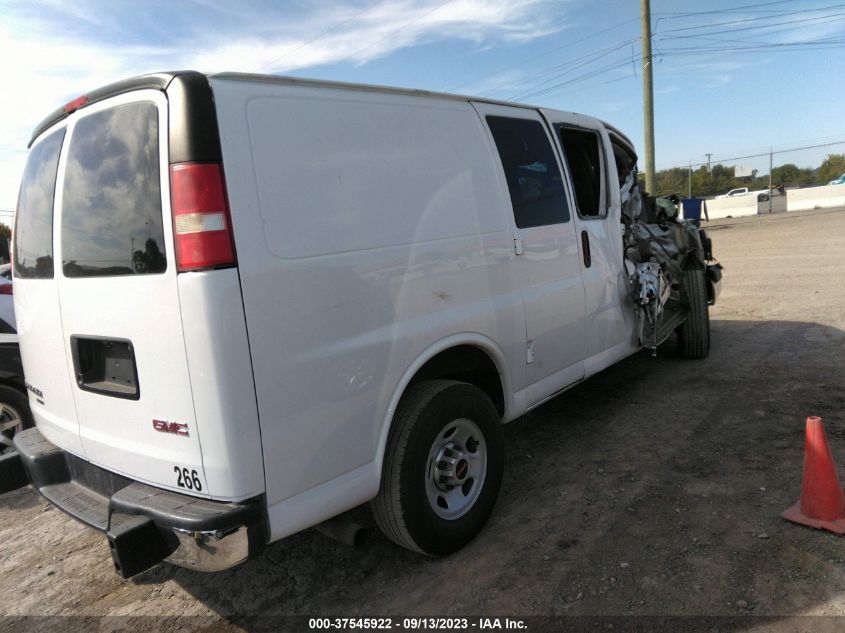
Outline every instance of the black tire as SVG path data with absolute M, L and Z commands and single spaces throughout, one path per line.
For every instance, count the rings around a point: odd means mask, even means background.
M 504 463 L 504 447 L 501 419 L 490 399 L 479 389 L 467 383 L 444 380 L 428 380 L 411 386 L 403 396 L 395 414 L 386 449 L 379 493 L 370 505 L 379 528 L 389 538 L 403 547 L 432 556 L 449 554 L 463 547 L 479 533 L 491 514 L 500 489 Z M 482 433 L 487 455 L 486 472 L 478 496 L 463 516 L 449 520 L 442 518 L 432 508 L 427 491 L 427 479 L 430 475 L 429 454 L 440 439 L 439 434 L 450 422 L 462 419 L 471 420 Z
M 702 359 L 708 356 L 710 348 L 710 325 L 705 272 L 700 270 L 687 270 L 684 274 L 684 289 L 689 302 L 689 314 L 683 324 L 677 329 L 679 353 L 682 357 L 692 359 Z
M 20 430 L 32 427 L 34 423 L 30 410 L 27 397 L 24 393 L 8 385 L 0 385 L 0 416 L 0 423 L 10 421 L 15 416 L 19 417 L 22 423 Z M 14 435 L 14 429 L 1 432 L 6 438 L 11 439 Z M 0 454 L 9 448 L 4 444 L 0 442 Z

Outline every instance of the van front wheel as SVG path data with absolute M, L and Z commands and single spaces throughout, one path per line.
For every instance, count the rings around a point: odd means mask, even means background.
M 372 503 L 372 509 L 379 527 L 387 537 L 402 546 L 433 556 L 452 553 L 465 545 L 480 531 L 492 512 L 501 484 L 504 460 L 501 419 L 490 399 L 479 389 L 466 383 L 446 380 L 429 380 L 411 386 L 400 402 L 389 436 L 382 472 L 380 491 Z
M 689 314 L 686 319 L 677 329 L 679 350 L 681 357 L 691 359 L 702 359 L 708 357 L 710 346 L 710 326 L 706 279 L 704 271 L 698 270 L 687 270 L 684 274 L 684 286 L 689 302 Z

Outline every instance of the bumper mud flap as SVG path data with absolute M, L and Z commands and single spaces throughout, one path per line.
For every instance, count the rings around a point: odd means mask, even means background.
M 719 263 L 715 263 L 706 265 L 707 296 L 709 305 L 714 305 L 721 291 L 721 283 L 723 266 Z
M 110 526 L 106 535 L 110 551 L 116 572 L 123 578 L 128 578 L 153 567 L 162 561 L 174 551 L 178 543 L 167 544 L 155 523 L 149 517 L 118 514 L 112 514 L 110 518 Z
M 20 455 L 17 451 L 9 451 L 0 456 L 0 494 L 12 491 L 27 486 L 29 482 L 21 460 Z

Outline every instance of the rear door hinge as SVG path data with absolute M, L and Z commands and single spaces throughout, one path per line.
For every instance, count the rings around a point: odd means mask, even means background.
M 533 340 L 527 343 L 526 354 L 526 364 L 533 364 L 534 360 Z
M 523 255 L 524 251 L 523 245 L 523 241 L 519 238 L 514 238 L 514 247 L 516 255 Z

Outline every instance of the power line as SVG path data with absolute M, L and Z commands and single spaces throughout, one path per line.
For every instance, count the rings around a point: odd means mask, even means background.
M 845 48 L 845 42 L 827 38 L 825 40 L 813 41 L 763 44 L 743 46 L 705 47 L 680 47 L 664 48 L 660 50 L 660 57 L 677 57 L 728 54 L 739 52 L 749 53 L 778 51 L 785 52 L 811 50 L 825 50 Z M 639 56 L 611 63 L 562 82 L 540 89 L 541 86 L 572 72 L 575 68 L 570 68 L 558 74 L 554 77 L 535 84 L 533 90 L 508 98 L 509 100 L 518 101 L 551 93 L 566 86 L 574 85 L 601 75 L 621 68 L 633 62 L 642 61 Z M 628 77 L 619 77 L 600 83 L 605 84 L 621 80 Z M 511 90 L 503 90 L 488 96 L 501 95 Z M 582 68 L 597 60 L 594 59 L 579 65 Z M 581 91 L 580 90 L 563 93 L 566 95 Z M 524 84 L 528 80 L 521 80 L 518 84 Z
M 628 44 L 623 43 L 572 60 L 527 79 L 519 80 L 515 86 L 534 81 L 533 89 L 508 98 L 515 100 L 522 100 L 547 94 L 561 88 L 579 83 L 618 69 L 629 62 L 614 62 L 544 88 L 546 84 L 570 74 L 577 68 L 583 68 Z M 661 60 L 665 56 L 676 56 L 715 55 L 741 52 L 748 53 L 778 50 L 782 51 L 825 50 L 842 48 L 845 42 L 831 37 L 822 39 L 793 42 L 750 42 L 723 40 L 723 46 L 677 46 L 663 49 L 657 48 L 657 55 Z M 711 27 L 727 24 L 744 24 L 752 20 L 770 20 L 807 11 L 790 11 L 763 18 L 751 18 L 665 31 L 660 34 L 699 29 L 705 32 L 674 36 L 670 35 L 659 38 L 665 41 L 677 39 L 700 39 L 723 32 L 734 34 L 743 31 L 755 31 L 811 22 L 818 24 L 839 20 L 845 13 L 837 13 L 769 23 L 714 31 Z M 812 9 L 819 11 L 845 6 L 841 4 Z M 538 81 L 543 76 L 555 70 L 560 70 L 554 76 Z M 768 6 L 785 2 L 761 3 L 753 6 Z M 632 56 L 631 62 L 636 69 L 636 58 Z M 583 63 L 573 67 L 573 63 L 582 59 Z M 610 81 L 619 81 L 621 77 Z M 788 30 L 782 28 L 777 31 Z
M 787 142 L 788 145 L 794 145 L 809 144 L 808 147 L 813 147 L 817 144 L 831 142 L 845 142 L 845 131 L 818 137 L 813 137 L 798 139 L 793 139 Z M 763 155 L 768 155 L 772 145 L 767 145 L 762 147 L 754 147 L 735 149 L 729 153 L 754 153 L 759 152 Z M 711 153 L 710 156 L 714 156 L 713 161 L 718 162 L 723 159 L 718 157 L 718 154 Z
M 845 41 L 837 42 L 808 42 L 773 43 L 764 45 L 709 47 L 663 48 L 663 53 L 667 56 L 695 56 L 743 52 L 748 53 L 778 50 L 795 50 L 799 51 L 810 50 L 824 50 L 837 49 L 845 47 Z
M 719 159 L 711 162 L 718 164 L 751 158 L 757 158 L 772 155 L 782 154 L 805 150 L 838 145 L 845 145 L 845 139 L 839 141 L 805 146 L 801 147 L 795 147 L 786 149 L 769 151 L 761 153 Z M 708 164 L 706 161 L 692 164 L 667 168 L 668 169 L 694 167 L 700 167 Z
M 593 70 L 568 80 L 559 83 L 544 89 L 523 94 L 514 98 L 514 100 L 520 100 L 541 95 L 546 94 L 564 86 L 573 84 L 628 65 L 630 61 L 627 57 L 624 60 L 615 62 Z
M 665 56 L 696 56 L 745 52 L 757 52 L 770 51 L 779 49 L 783 51 L 794 50 L 802 51 L 807 50 L 823 50 L 843 48 L 845 42 L 790 42 L 788 43 L 774 43 L 766 45 L 710 47 L 668 48 L 662 49 Z
M 540 82 L 535 84 L 534 88 L 544 85 L 580 68 L 588 65 L 616 51 L 627 47 L 638 38 L 636 38 L 602 49 L 597 50 L 548 69 L 535 76 L 529 77 L 513 82 L 509 88 L 505 90 L 499 91 L 499 95 L 503 92 L 516 92 L 513 87 L 525 84 L 535 82 L 541 77 L 552 74 L 553 76 Z
M 525 58 L 513 64 L 500 68 L 492 73 L 483 76 L 469 81 L 446 88 L 445 92 L 453 92 L 466 86 L 483 81 L 511 69 L 540 58 L 545 58 L 552 52 L 563 49 L 594 38 L 599 35 L 621 27 L 637 20 L 637 18 L 631 18 L 615 25 L 589 34 L 581 38 L 546 50 L 541 54 Z
M 349 23 L 368 12 L 372 10 L 375 6 L 368 6 L 367 8 L 337 23 L 333 26 L 323 31 L 316 36 L 307 40 L 295 48 L 285 52 L 281 56 L 276 58 L 259 68 L 258 73 L 270 67 L 293 53 L 322 38 L 328 34 Z
M 683 35 L 675 35 L 661 36 L 660 41 L 681 40 L 686 41 L 717 40 L 729 43 L 746 43 L 768 45 L 780 42 L 762 41 L 756 41 L 752 38 L 769 38 L 777 34 L 786 33 L 793 33 L 805 27 L 766 25 L 766 31 L 750 33 L 745 37 L 736 37 L 741 31 L 734 29 L 725 31 L 725 35 L 735 35 L 730 39 L 712 37 L 723 32 L 690 33 Z M 813 26 L 841 20 L 841 17 L 818 16 Z M 835 34 L 824 38 L 818 38 L 810 41 L 817 42 L 829 41 L 842 36 L 839 34 Z M 759 31 L 762 27 L 747 30 L 754 31 Z
M 731 7 L 706 11 L 690 12 L 656 12 L 652 15 L 666 16 L 670 16 L 662 19 L 674 19 L 699 15 L 703 15 L 720 14 L 749 9 L 754 8 L 769 6 L 799 1 L 800 0 L 775 0 L 775 1 L 735 7 Z
M 685 27 L 667 30 L 656 33 L 662 36 L 673 33 L 692 31 L 698 29 L 709 29 L 719 26 L 727 26 L 763 20 L 769 20 L 787 15 L 804 14 L 810 11 L 817 11 L 835 9 L 845 7 L 845 4 L 839 4 L 813 10 L 804 10 L 784 13 L 772 16 L 768 16 L 749 18 L 738 20 Z M 836 16 L 845 15 L 842 13 L 835 13 L 822 16 L 817 16 L 793 20 L 778 22 L 756 26 L 741 27 L 734 29 L 725 29 L 718 31 L 710 31 L 702 34 L 710 35 L 717 34 L 769 28 L 782 25 L 808 22 Z

